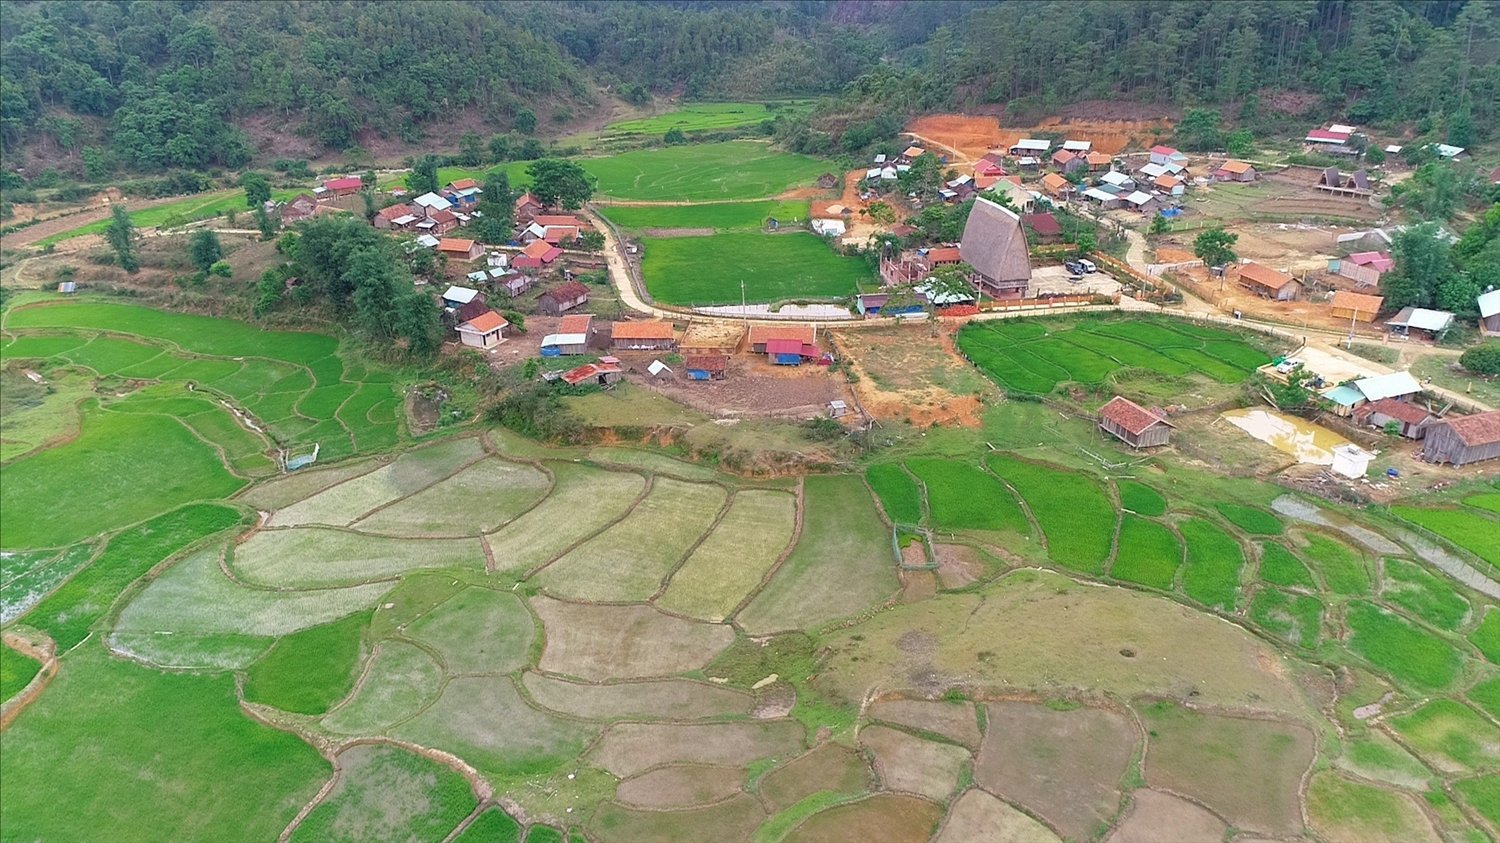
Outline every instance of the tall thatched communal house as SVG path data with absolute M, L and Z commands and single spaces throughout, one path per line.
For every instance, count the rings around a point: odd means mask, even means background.
M 990 200 L 977 198 L 964 228 L 959 248 L 961 259 L 975 269 L 973 280 L 983 293 L 998 299 L 1020 299 L 1025 297 L 1031 276 L 1031 267 L 1026 239 L 1019 216 L 1014 212 Z

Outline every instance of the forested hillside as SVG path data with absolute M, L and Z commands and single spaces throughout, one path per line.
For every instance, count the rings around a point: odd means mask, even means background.
M 117 173 L 243 166 L 275 155 L 268 137 L 295 131 L 311 149 L 338 153 L 376 140 L 411 152 L 467 130 L 548 134 L 613 97 L 644 104 L 654 96 L 740 99 L 836 94 L 821 116 L 847 126 L 849 117 L 884 115 L 888 122 L 921 110 L 1005 107 L 1028 115 L 1083 99 L 1122 98 L 1183 105 L 1224 105 L 1228 119 L 1254 120 L 1260 112 L 1309 113 L 1370 125 L 1410 122 L 1480 138 L 1495 128 L 1500 100 L 1500 18 L 1494 0 L 1265 0 L 1219 4 L 1100 0 L 963 2 L 517 2 L 325 3 L 92 1 L 7 3 L 0 53 L 0 141 L 13 164 L 28 160 L 17 152 L 48 151 L 42 158 L 93 182 Z

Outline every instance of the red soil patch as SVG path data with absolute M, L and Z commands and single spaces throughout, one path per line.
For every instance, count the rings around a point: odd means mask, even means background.
M 910 123 L 906 131 L 922 138 L 957 151 L 964 159 L 973 160 L 996 148 L 1008 148 L 1021 138 L 1040 132 L 1062 133 L 1076 139 L 1092 141 L 1094 150 L 1114 155 L 1127 148 L 1146 148 L 1171 131 L 1172 119 L 1159 111 L 1156 116 L 1144 116 L 1137 104 L 1119 104 L 1124 110 L 1109 103 L 1077 104 L 1031 125 L 1002 126 L 1000 118 L 994 116 L 943 114 L 920 117 Z

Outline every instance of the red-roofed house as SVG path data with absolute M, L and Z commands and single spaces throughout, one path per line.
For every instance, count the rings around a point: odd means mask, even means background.
M 457 329 L 462 345 L 479 348 L 490 348 L 503 342 L 503 329 L 508 324 L 506 320 L 493 310 L 487 310 L 477 317 L 458 325 Z
M 559 315 L 582 305 L 588 301 L 589 291 L 585 285 L 576 281 L 569 281 L 547 291 L 538 299 L 538 308 L 544 315 Z
M 770 361 L 777 365 L 800 365 L 804 359 L 814 359 L 820 356 L 821 352 L 816 345 L 809 343 L 801 343 L 791 339 L 771 339 L 766 342 L 765 351 Z
M 429 211 L 425 219 L 418 220 L 410 224 L 411 228 L 425 234 L 439 237 L 452 231 L 458 227 L 460 222 L 456 215 L 447 210 L 438 210 L 436 211 Z
M 1491 411 L 1485 413 L 1437 420 L 1427 425 L 1423 455 L 1424 459 L 1436 463 L 1451 463 L 1456 466 L 1500 457 L 1500 411 Z
M 571 386 L 575 386 L 591 382 L 600 385 L 607 385 L 619 381 L 622 377 L 622 370 L 620 364 L 616 361 L 611 363 L 612 358 L 608 359 L 601 358 L 599 362 L 585 364 L 561 374 L 561 380 Z
M 636 322 L 616 322 L 612 324 L 611 346 L 616 349 L 652 350 L 663 349 L 672 349 L 676 344 L 674 329 L 670 322 L 662 321 L 640 321 Z
M 928 249 L 925 256 L 929 266 L 933 267 L 950 264 L 959 264 L 962 260 L 959 248 L 952 246 L 945 246 Z
M 1062 239 L 1062 230 L 1059 222 L 1053 214 L 1049 213 L 1022 215 L 1022 221 L 1033 233 L 1038 243 L 1046 244 L 1059 243 Z
M 1401 401 L 1395 398 L 1386 398 L 1362 405 L 1354 410 L 1353 417 L 1356 423 L 1368 425 L 1375 428 L 1384 429 L 1387 424 L 1394 423 L 1397 427 L 1397 432 L 1403 437 L 1414 440 L 1423 438 L 1426 432 L 1426 427 L 1435 417 L 1431 412 L 1417 403 Z
M 975 166 L 973 172 L 976 179 L 983 177 L 997 177 L 1007 175 L 1005 170 L 998 162 L 982 159 Z
M 515 202 L 515 219 L 517 226 L 524 226 L 530 223 L 545 208 L 528 192 L 518 197 Z
M 1174 148 L 1161 145 L 1150 148 L 1150 163 L 1161 165 L 1175 164 L 1186 167 L 1188 159 L 1185 154 Z
M 482 245 L 473 240 L 452 238 L 444 238 L 438 243 L 437 250 L 440 254 L 446 255 L 450 260 L 469 262 L 474 261 L 483 256 L 484 250 Z
M 1081 167 L 1087 167 L 1087 159 L 1082 155 L 1066 149 L 1060 149 L 1051 156 L 1052 165 L 1063 173 L 1069 173 Z
M 1112 163 L 1112 157 L 1104 152 L 1092 151 L 1086 154 L 1086 161 L 1090 171 L 1097 171 L 1109 169 Z
M 1238 283 L 1260 296 L 1280 301 L 1294 300 L 1302 285 L 1291 276 L 1254 262 L 1240 266 Z
M 328 180 L 323 183 L 323 187 L 332 195 L 339 196 L 351 195 L 360 191 L 363 186 L 362 178 L 358 176 L 346 177 Z
M 559 258 L 563 254 L 561 249 L 543 240 L 536 240 L 529 244 L 522 250 L 520 255 L 510 263 L 515 269 L 537 269 L 545 267 Z
M 1170 429 L 1175 426 L 1167 421 L 1163 412 L 1155 409 L 1147 409 L 1121 396 L 1117 396 L 1099 409 L 1099 427 L 1134 448 L 1151 447 L 1168 444 Z
M 415 222 L 420 215 L 415 213 L 413 209 L 406 205 L 398 203 L 378 210 L 372 222 L 375 227 L 381 229 L 398 229 L 403 228 L 404 224 L 397 224 L 395 220 L 411 218 L 408 223 Z
M 1214 181 L 1224 182 L 1253 182 L 1258 178 L 1258 174 L 1252 165 L 1246 162 L 1234 160 L 1226 160 L 1213 174 Z

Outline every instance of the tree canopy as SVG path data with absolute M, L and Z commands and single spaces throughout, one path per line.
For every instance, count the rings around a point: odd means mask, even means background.
M 531 194 L 543 205 L 560 205 L 571 210 L 579 208 L 593 195 L 593 178 L 576 162 L 554 159 L 541 159 L 530 164 L 527 171 L 532 179 Z

